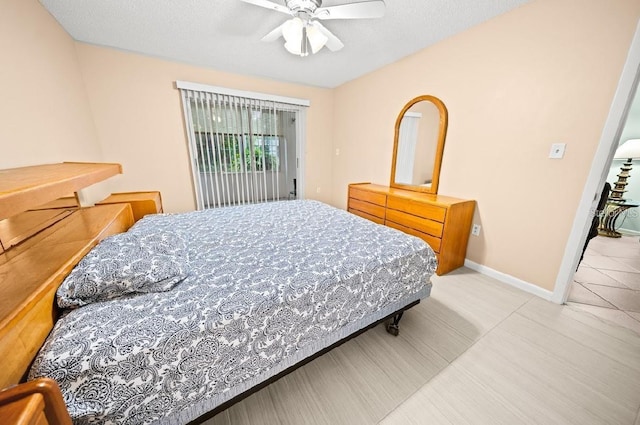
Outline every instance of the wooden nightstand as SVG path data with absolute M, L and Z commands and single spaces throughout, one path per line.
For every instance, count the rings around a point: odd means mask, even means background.
M 105 199 L 95 204 L 98 205 L 121 203 L 129 203 L 132 209 L 134 218 L 136 222 L 147 214 L 153 214 L 162 213 L 163 211 L 161 196 L 160 191 L 149 191 L 145 192 L 132 192 L 114 193 Z
M 25 383 L 0 391 L 0 416 L 3 425 L 73 425 L 68 413 L 59 388 L 53 379 L 41 378 L 36 380 Z

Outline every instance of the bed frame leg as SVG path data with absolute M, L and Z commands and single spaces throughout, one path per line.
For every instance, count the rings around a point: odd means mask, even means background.
M 404 312 L 403 311 L 393 316 L 393 317 L 387 324 L 386 328 L 387 332 L 395 336 L 398 336 L 399 332 L 399 322 L 402 317 Z

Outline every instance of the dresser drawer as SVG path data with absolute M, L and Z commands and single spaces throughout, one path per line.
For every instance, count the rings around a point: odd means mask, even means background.
M 384 220 L 385 214 L 385 210 L 384 206 L 377 205 L 372 203 L 353 198 L 349 198 L 348 203 L 348 209 L 350 210 L 352 209 L 360 211 L 379 218 Z
M 392 222 L 436 237 L 441 239 L 443 230 L 443 224 L 437 221 L 432 220 L 420 217 L 414 215 L 391 209 L 387 209 L 386 216 L 386 222 Z
M 421 217 L 437 221 L 443 223 L 445 220 L 446 212 L 446 208 L 431 204 L 414 200 L 399 197 L 389 196 L 387 202 L 387 208 L 401 211 Z
M 394 228 L 403 232 L 420 238 L 429 244 L 429 245 L 436 253 L 440 252 L 441 243 L 441 239 L 408 227 L 390 221 L 386 221 L 386 226 Z
M 384 218 L 378 217 L 375 216 L 362 211 L 357 210 L 352 208 L 348 208 L 349 212 L 369 220 L 379 224 L 384 224 Z
M 353 187 L 349 187 L 349 198 L 353 198 L 375 204 L 384 207 L 387 201 L 387 195 L 382 193 L 378 193 L 370 191 L 363 190 Z

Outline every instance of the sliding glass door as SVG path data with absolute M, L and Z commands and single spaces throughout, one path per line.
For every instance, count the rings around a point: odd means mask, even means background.
M 299 198 L 300 192 L 299 187 L 300 160 L 299 146 L 304 145 L 300 139 L 304 135 L 305 108 L 298 105 L 260 99 L 200 91 L 182 90 L 197 201 L 198 209 Z

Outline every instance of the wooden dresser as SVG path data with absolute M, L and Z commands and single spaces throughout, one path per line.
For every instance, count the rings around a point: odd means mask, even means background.
M 368 183 L 349 184 L 348 199 L 348 211 L 377 223 L 392 227 L 425 240 L 437 254 L 439 264 L 436 273 L 441 275 L 463 266 L 475 207 L 475 201 L 459 199 L 445 196 L 428 194 Z

